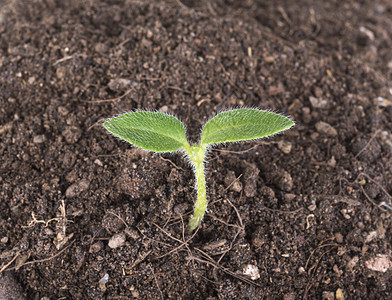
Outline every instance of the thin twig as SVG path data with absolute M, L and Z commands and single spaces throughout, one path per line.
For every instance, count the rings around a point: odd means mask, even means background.
M 233 184 L 241 178 L 243 174 L 240 174 L 237 178 L 232 181 L 224 190 L 224 192 L 228 190 Z
M 67 250 L 67 249 L 71 247 L 74 242 L 73 240 L 69 245 L 60 251 L 56 254 L 48 258 L 37 260 L 27 262 L 22 264 L 23 265 L 18 266 L 18 269 L 24 266 L 37 263 L 41 263 L 44 262 L 49 261 L 57 257 Z M 8 270 L 14 270 L 17 268 L 15 267 L 11 267 L 13 268 L 9 268 Z
M 372 136 L 364 147 L 356 154 L 354 158 L 358 158 L 361 153 L 366 149 L 368 148 L 368 147 L 371 143 L 381 130 L 377 130 Z
M 14 260 L 19 256 L 20 252 L 17 252 L 19 253 L 15 253 L 17 254 L 12 258 L 10 262 L 9 262 L 1 268 L 0 273 L 0 274 L 10 265 L 11 265 Z
M 164 299 L 163 293 L 159 285 L 158 281 L 156 277 L 153 269 L 151 265 L 149 265 L 150 268 L 155 280 L 156 284 L 161 296 L 161 299 Z
M 86 102 L 94 104 L 100 103 L 113 102 L 117 101 L 126 96 L 132 91 L 133 91 L 133 88 L 132 88 L 128 90 L 124 93 L 124 94 L 118 97 L 110 99 L 97 100 L 87 101 Z
M 176 169 L 181 170 L 184 172 L 186 171 L 182 168 L 180 167 L 179 167 L 173 162 L 172 161 L 161 156 L 159 156 L 162 160 L 166 161 L 173 165 Z

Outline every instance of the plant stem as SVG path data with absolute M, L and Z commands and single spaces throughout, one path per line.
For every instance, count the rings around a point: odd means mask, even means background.
M 195 145 L 186 150 L 187 155 L 188 155 L 193 166 L 196 179 L 197 199 L 194 206 L 194 211 L 193 216 L 189 222 L 188 226 L 188 230 L 192 231 L 197 228 L 199 224 L 203 218 L 207 208 L 206 183 L 204 172 L 204 162 L 206 151 L 206 146 L 202 145 Z

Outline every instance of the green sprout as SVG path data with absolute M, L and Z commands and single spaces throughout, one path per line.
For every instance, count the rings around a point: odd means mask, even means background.
M 196 179 L 197 199 L 195 203 L 193 215 L 188 225 L 189 232 L 195 230 L 203 218 L 207 209 L 206 182 L 204 172 L 204 164 L 207 151 L 212 145 L 258 139 L 270 136 L 288 129 L 295 125 L 292 120 L 282 115 L 268 111 L 251 108 L 238 108 L 219 113 L 204 124 L 199 143 L 191 146 L 186 137 L 186 130 L 184 124 L 174 116 L 162 112 L 140 111 L 125 113 L 107 120 L 102 126 L 115 136 L 145 150 L 160 153 L 169 153 L 180 151 L 185 153 L 192 165 Z

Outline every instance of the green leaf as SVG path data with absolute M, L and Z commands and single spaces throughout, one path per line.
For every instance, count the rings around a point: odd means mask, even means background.
M 165 113 L 160 112 L 140 111 L 123 114 L 105 121 L 103 125 L 110 133 L 142 149 L 159 153 L 166 152 L 173 152 L 185 147 L 188 143 L 187 142 L 185 128 L 182 122 L 175 117 Z
M 241 108 L 223 112 L 218 114 L 206 123 L 203 128 L 201 138 L 201 144 L 211 144 L 231 142 L 242 141 L 256 139 L 270 136 L 288 129 L 294 125 L 294 122 L 285 116 L 268 111 L 256 109 Z

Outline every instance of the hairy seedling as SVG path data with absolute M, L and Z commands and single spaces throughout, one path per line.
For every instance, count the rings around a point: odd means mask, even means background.
M 196 179 L 197 199 L 195 203 L 193 215 L 188 225 L 189 231 L 193 231 L 199 224 L 203 218 L 207 208 L 206 185 L 204 170 L 205 159 L 207 150 L 213 145 L 225 143 L 252 140 L 267 137 L 291 128 L 295 124 L 292 120 L 282 115 L 268 111 L 251 108 L 240 108 L 226 111 L 219 113 L 208 121 L 207 121 L 203 127 L 199 143 L 190 146 L 186 137 L 186 130 L 184 125 L 180 120 L 173 116 L 162 112 L 140 111 L 125 113 L 107 120 L 103 125 L 112 134 L 142 149 L 158 153 L 181 151 L 188 157 L 193 167 Z

